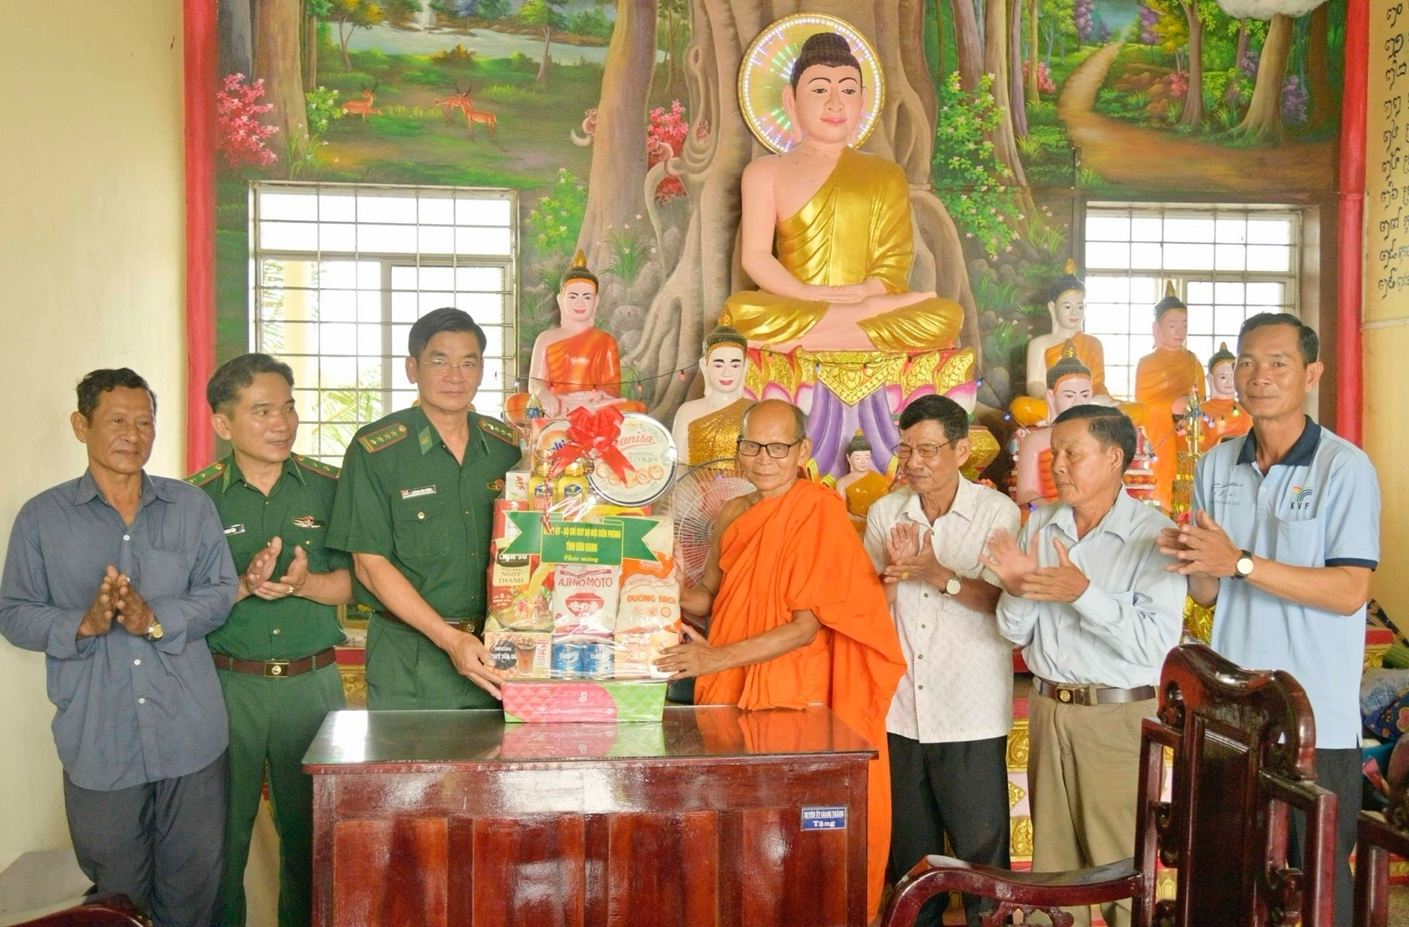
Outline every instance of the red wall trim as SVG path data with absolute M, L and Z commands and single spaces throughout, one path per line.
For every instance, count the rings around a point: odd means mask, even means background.
M 184 0 L 184 78 L 186 225 L 186 327 L 187 355 L 186 472 L 195 472 L 214 459 L 214 440 L 205 401 L 205 385 L 215 368 L 215 255 L 216 247 L 215 180 L 216 94 L 218 85 L 216 0 Z
M 1363 390 L 1363 369 L 1361 327 L 1363 291 L 1363 224 L 1364 210 L 1369 19 L 1370 0 L 1348 0 L 1346 33 L 1340 162 L 1340 189 L 1338 267 L 1338 295 L 1336 347 L 1336 432 L 1359 446 L 1362 442 Z

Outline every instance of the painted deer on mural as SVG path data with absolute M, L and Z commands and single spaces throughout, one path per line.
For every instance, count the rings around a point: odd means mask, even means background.
M 361 100 L 350 100 L 343 104 L 342 109 L 345 114 L 352 115 L 360 115 L 365 123 L 368 114 L 382 115 L 382 110 L 373 107 L 374 95 L 379 84 L 374 84 L 371 89 L 363 88 Z
M 471 89 L 468 84 L 463 91 L 456 86 L 454 95 L 435 101 L 434 106 L 443 107 L 448 118 L 452 109 L 460 109 L 466 117 L 468 132 L 471 139 L 475 138 L 475 123 L 485 124 L 492 140 L 495 136 L 497 118 L 494 113 L 475 109 L 473 102 L 469 95 Z

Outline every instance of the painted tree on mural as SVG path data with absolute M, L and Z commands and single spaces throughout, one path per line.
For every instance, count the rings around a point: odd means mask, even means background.
M 645 127 L 648 95 L 655 63 L 657 0 L 617 0 L 616 23 L 606 57 L 597 114 L 587 207 L 577 244 L 588 255 L 589 265 L 600 270 L 611 264 L 611 232 L 622 230 L 644 211 L 646 200 L 644 190 L 648 158 Z
M 302 15 L 300 0 L 257 0 L 253 9 L 254 33 L 254 63 L 255 77 L 263 79 L 265 90 L 264 102 L 273 105 L 265 120 L 279 129 L 279 138 L 291 163 L 308 150 L 308 136 L 299 38 Z
M 542 56 L 536 79 L 541 82 L 546 79 L 550 57 L 550 44 L 552 32 L 564 29 L 566 25 L 566 18 L 561 10 L 567 0 L 528 0 L 519 11 L 519 19 L 523 24 L 541 29 L 543 37 Z
M 675 164 L 693 207 L 682 246 L 650 308 L 643 336 L 626 361 L 648 376 L 682 369 L 696 360 L 705 326 L 712 323 L 728 294 L 746 283 L 735 270 L 736 233 L 740 216 L 739 179 L 748 160 L 766 152 L 753 140 L 741 114 L 737 96 L 737 74 L 747 41 L 774 20 L 797 10 L 795 4 L 786 0 L 696 0 L 692 5 L 692 43 L 686 57 L 685 78 L 692 118 L 711 127 L 709 133 L 692 133 Z M 865 147 L 872 152 L 895 159 L 905 170 L 912 183 L 911 205 L 918 230 L 912 286 L 957 299 L 967 310 L 962 342 L 978 347 L 978 332 L 959 234 L 943 205 L 926 189 L 933 146 L 933 85 L 922 58 L 901 37 L 921 34 L 924 0 L 825 0 L 809 4 L 810 9 L 844 18 L 869 37 L 877 49 L 886 78 L 886 102 L 879 127 Z M 655 380 L 646 397 L 654 415 L 667 416 L 684 400 L 688 384 L 674 376 Z
M 1280 142 L 1285 134 L 1282 113 L 1283 89 L 1287 66 L 1292 46 L 1293 24 L 1292 17 L 1279 13 L 1272 16 L 1259 59 L 1253 95 L 1246 115 L 1234 132 L 1251 141 L 1265 141 Z

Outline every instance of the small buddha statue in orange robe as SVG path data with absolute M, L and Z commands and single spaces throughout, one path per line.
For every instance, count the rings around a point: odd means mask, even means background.
M 557 297 L 561 324 L 543 331 L 535 342 L 531 356 L 529 391 L 548 417 L 559 417 L 578 407 L 599 408 L 608 405 L 628 405 L 620 396 L 620 363 L 617 343 L 610 334 L 594 327 L 598 304 L 598 279 L 587 267 L 584 253 L 579 249 Z
M 1236 358 L 1229 350 L 1226 342 L 1220 344 L 1220 349 L 1208 360 L 1208 399 L 1202 402 L 1201 408 L 1206 420 L 1206 426 L 1201 437 L 1201 449 L 1207 451 L 1222 441 L 1245 434 L 1252 428 L 1252 418 L 1237 402 L 1234 381 L 1234 370 Z
M 1068 341 L 1061 359 L 1048 370 L 1046 400 L 1048 415 L 1045 426 L 1030 430 L 1019 443 L 1014 498 L 1019 506 L 1038 505 L 1057 500 L 1057 491 L 1051 471 L 1051 423 L 1063 412 L 1072 407 L 1092 403 L 1092 373 L 1078 358 L 1075 345 Z
M 1146 406 L 1145 431 L 1154 455 L 1152 470 L 1156 477 L 1155 499 L 1166 512 L 1170 509 L 1173 484 L 1177 473 L 1177 458 L 1183 441 L 1176 431 L 1191 392 L 1196 392 L 1202 402 L 1205 395 L 1203 364 L 1185 346 L 1188 327 L 1188 310 L 1186 304 L 1177 297 L 1171 280 L 1166 286 L 1166 296 L 1156 304 L 1153 331 L 1156 350 L 1140 359 L 1137 366 L 1135 384 L 1135 399 Z
M 871 505 L 890 490 L 890 480 L 874 468 L 873 447 L 859 428 L 846 447 L 846 457 L 850 472 L 836 480 L 836 490 L 845 501 L 854 525 L 864 533 L 865 519 Z
M 1052 325 L 1051 333 L 1035 336 L 1030 340 L 1027 350 L 1027 396 L 1040 398 L 1047 393 L 1047 370 L 1061 359 L 1065 346 L 1069 342 L 1074 346 L 1076 357 L 1091 371 L 1092 401 L 1102 404 L 1112 404 L 1105 383 L 1104 355 L 1101 341 L 1082 330 L 1085 314 L 1085 284 L 1075 273 L 1076 268 L 1073 260 L 1067 259 L 1063 274 L 1052 287 L 1052 297 L 1047 304 Z

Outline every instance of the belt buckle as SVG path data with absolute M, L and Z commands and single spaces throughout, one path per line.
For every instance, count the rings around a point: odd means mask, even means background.
M 1098 686 L 1087 684 L 1057 684 L 1055 688 L 1055 698 L 1059 703 L 1086 706 L 1098 704 L 1097 692 Z
M 291 661 L 266 661 L 264 665 L 264 675 L 267 677 L 287 677 Z

